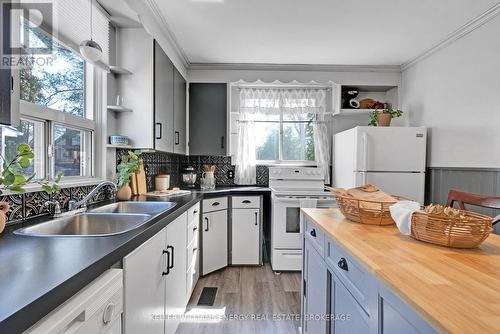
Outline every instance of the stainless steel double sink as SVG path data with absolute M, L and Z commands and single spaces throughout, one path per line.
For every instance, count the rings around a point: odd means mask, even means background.
M 170 202 L 117 202 L 93 209 L 83 213 L 79 213 L 58 218 L 42 223 L 17 230 L 13 233 L 20 235 L 47 237 L 51 236 L 82 237 L 110 236 L 125 233 L 139 227 L 147 222 L 152 217 L 173 208 L 178 203 Z

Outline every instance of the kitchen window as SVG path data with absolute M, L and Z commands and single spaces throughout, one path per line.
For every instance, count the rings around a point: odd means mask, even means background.
M 312 123 L 314 115 L 305 113 L 292 117 L 288 115 L 273 115 L 257 114 L 255 115 L 256 151 L 256 155 L 257 163 L 264 164 L 286 163 L 309 164 L 315 164 L 314 145 L 314 129 Z
M 2 128 L 2 154 L 7 159 L 12 158 L 18 143 L 28 143 L 34 151 L 35 156 L 33 167 L 28 171 L 29 175 L 36 173 L 35 179 L 54 178 L 58 173 L 63 173 L 65 179 L 89 178 L 94 176 L 93 166 L 94 162 L 94 141 L 96 126 L 93 103 L 94 80 L 94 66 L 85 62 L 81 57 L 56 39 L 38 28 L 26 23 L 21 30 L 30 35 L 30 40 L 42 46 L 52 46 L 50 61 L 34 63 L 19 69 L 20 89 L 20 112 L 21 120 L 19 125 L 16 129 L 8 128 Z
M 332 97 L 330 87 L 243 87 L 237 86 L 239 98 L 237 105 L 231 113 L 233 127 L 231 139 L 237 141 L 232 146 L 232 153 L 236 167 L 235 172 L 235 181 L 239 184 L 255 184 L 256 164 L 267 165 L 285 164 L 294 165 L 316 165 L 324 169 L 325 179 L 329 181 L 329 173 L 331 138 L 331 113 L 326 111 L 331 105 L 328 96 Z

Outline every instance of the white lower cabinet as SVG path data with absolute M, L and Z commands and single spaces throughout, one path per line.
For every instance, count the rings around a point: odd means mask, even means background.
M 232 212 L 231 228 L 232 228 L 231 264 L 236 265 L 256 265 L 260 264 L 260 240 L 261 228 L 260 209 L 234 209 L 233 207 Z
M 124 333 L 130 334 L 137 333 L 144 333 L 157 334 L 164 333 L 165 300 L 166 290 L 165 276 L 163 274 L 166 270 L 166 256 L 163 252 L 166 248 L 166 227 L 154 236 L 132 252 L 123 259 L 124 279 Z
M 77 293 L 30 328 L 23 333 L 28 334 L 86 334 L 90 333 L 111 334 L 121 334 L 121 318 L 123 307 L 123 281 L 121 269 L 109 269 Z
M 187 244 L 186 227 L 188 223 L 188 214 L 185 212 L 159 232 L 123 259 L 124 279 L 124 333 L 129 334 L 141 333 L 156 334 L 174 334 L 179 324 L 179 316 L 184 313 L 186 305 L 186 291 L 187 287 L 186 272 L 186 251 Z
M 199 259 L 200 249 L 199 235 L 200 231 L 199 224 L 200 226 L 200 206 L 199 203 L 188 210 L 188 219 L 189 221 L 187 229 L 187 245 L 186 252 L 187 256 L 186 271 L 186 280 L 187 284 L 186 289 L 186 303 L 188 303 L 195 286 L 198 280 L 200 273 L 199 274 L 200 263 Z
M 187 284 L 185 275 L 186 267 L 186 226 L 188 224 L 187 211 L 166 227 L 167 247 L 166 245 L 167 257 L 166 290 L 166 311 L 165 334 L 174 334 L 180 322 L 180 317 L 184 314 L 187 303 L 185 293 Z
M 203 214 L 201 225 L 202 227 L 202 241 L 203 239 L 202 250 L 203 253 L 202 258 L 203 266 L 202 264 L 203 275 L 207 274 L 227 266 L 228 264 L 228 231 L 227 227 L 228 223 L 227 218 L 227 210 L 221 210 L 219 211 L 215 211 Z

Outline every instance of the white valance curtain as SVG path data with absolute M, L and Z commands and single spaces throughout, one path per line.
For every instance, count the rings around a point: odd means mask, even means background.
M 235 164 L 235 180 L 237 184 L 256 184 L 256 168 L 255 121 L 259 115 L 278 115 L 297 116 L 297 119 L 303 119 L 304 115 L 311 115 L 314 128 L 315 158 L 318 166 L 324 170 L 325 180 L 329 184 L 330 176 L 329 168 L 331 152 L 331 135 L 329 123 L 330 115 L 327 111 L 326 102 L 328 90 L 323 88 L 241 88 L 239 95 L 238 145 Z
M 242 88 L 240 91 L 240 105 L 239 110 L 240 114 L 253 114 L 257 113 L 266 114 L 292 114 L 301 113 L 299 114 L 311 113 L 316 114 L 321 113 L 325 113 L 326 109 L 326 99 L 327 93 L 326 89 L 305 88 L 301 89 L 284 89 Z

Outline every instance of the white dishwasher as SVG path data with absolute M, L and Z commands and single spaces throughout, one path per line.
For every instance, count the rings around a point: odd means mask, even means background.
M 26 331 L 23 333 L 34 334 L 118 334 L 122 333 L 121 326 L 121 316 L 123 312 L 123 288 L 122 269 L 109 269 L 104 273 L 81 290 Z

